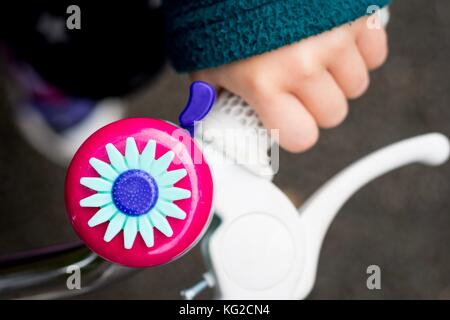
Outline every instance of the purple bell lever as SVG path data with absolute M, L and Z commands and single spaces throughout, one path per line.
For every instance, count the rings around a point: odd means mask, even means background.
M 201 120 L 208 114 L 212 107 L 215 101 L 215 89 L 209 84 L 205 82 L 201 81 L 196 81 L 191 84 L 190 89 L 190 94 L 189 99 L 186 106 L 182 112 L 179 117 L 179 122 L 181 127 L 189 131 L 192 137 L 194 134 L 194 127 L 195 123 Z

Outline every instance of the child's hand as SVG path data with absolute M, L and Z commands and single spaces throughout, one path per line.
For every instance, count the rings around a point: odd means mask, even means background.
M 230 64 L 197 72 L 192 75 L 193 79 L 207 81 L 220 88 L 224 88 L 240 96 L 254 107 L 266 128 L 280 129 L 279 142 L 282 147 L 293 152 L 302 152 L 315 144 L 319 135 L 319 128 L 330 128 L 336 126 L 344 120 L 348 111 L 347 98 L 352 99 L 359 97 L 367 90 L 369 83 L 368 71 L 376 68 L 383 64 L 387 56 L 387 37 L 384 29 L 369 29 L 366 24 L 367 17 L 363 17 L 350 25 L 346 25 L 282 48 Z

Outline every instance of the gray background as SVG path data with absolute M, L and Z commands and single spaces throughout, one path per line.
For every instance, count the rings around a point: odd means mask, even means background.
M 417 165 L 407 167 L 378 179 L 363 189 L 345 205 L 329 230 L 320 258 L 317 281 L 310 299 L 341 298 L 345 299 L 450 298 L 450 164 L 437 168 L 430 168 Z M 392 18 L 388 29 L 390 37 L 390 56 L 385 66 L 371 75 L 371 88 L 364 97 L 351 103 L 351 111 L 345 123 L 337 129 L 324 131 L 318 144 L 312 151 L 299 155 L 281 153 L 281 168 L 275 182 L 287 192 L 295 203 L 300 204 L 330 177 L 351 162 L 373 150 L 400 139 L 431 131 L 440 131 L 450 136 L 450 0 L 396 0 L 392 6 Z M 6 107 L 2 103 L 0 110 L 0 255 L 76 239 L 65 215 L 63 197 L 64 169 L 54 165 L 30 148 L 17 132 Z M 195 282 L 205 270 L 198 247 L 189 254 L 169 265 L 143 271 L 132 277 L 88 295 L 83 298 L 144 298 L 177 299 L 179 290 Z M 175 121 L 178 113 L 186 101 L 188 90 L 188 79 L 166 68 L 160 78 L 147 88 L 129 97 L 131 115 L 158 117 Z M 369 291 L 366 287 L 366 267 L 372 264 L 380 265 L 382 272 L 382 290 Z

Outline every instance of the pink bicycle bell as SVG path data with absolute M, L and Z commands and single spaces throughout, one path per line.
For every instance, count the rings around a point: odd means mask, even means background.
M 98 130 L 85 141 L 76 153 L 69 167 L 66 179 L 65 196 L 67 211 L 75 231 L 90 249 L 102 257 L 112 262 L 131 267 L 146 267 L 160 265 L 171 261 L 185 253 L 195 245 L 205 231 L 212 214 L 213 186 L 211 171 L 202 154 L 190 134 L 193 130 L 194 122 L 202 119 L 210 110 L 214 102 L 214 89 L 204 82 L 194 82 L 191 86 L 189 102 L 180 117 L 182 129 L 166 121 L 147 118 L 129 118 L 112 123 Z

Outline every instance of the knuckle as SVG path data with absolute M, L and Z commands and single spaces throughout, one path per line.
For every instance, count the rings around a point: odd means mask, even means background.
M 317 127 L 318 126 L 315 126 L 302 135 L 301 139 L 294 139 L 282 146 L 288 151 L 294 153 L 298 153 L 303 152 L 313 147 L 317 142 L 319 138 L 319 131 Z
M 266 86 L 267 78 L 259 71 L 255 70 L 255 71 L 247 73 L 243 75 L 245 83 L 247 83 L 248 89 L 257 94 L 262 94 L 265 92 L 267 85 Z
M 298 57 L 298 66 L 300 73 L 302 79 L 307 79 L 312 78 L 319 73 L 319 68 L 318 64 L 313 57 L 309 53 L 305 51 L 301 51 Z
M 355 99 L 361 97 L 367 90 L 370 84 L 370 80 L 368 75 L 367 72 L 361 72 L 361 73 L 355 76 L 354 81 L 353 87 L 351 88 L 347 94 L 348 99 Z
M 349 43 L 353 41 L 353 34 L 351 30 L 350 29 L 343 26 L 336 29 L 332 31 L 333 35 L 330 41 L 331 50 L 339 52 L 340 51 L 345 50 L 348 46 Z
M 372 46 L 373 53 L 371 56 L 371 61 L 369 61 L 369 68 L 372 70 L 377 68 L 384 64 L 388 56 L 388 43 L 386 31 L 383 29 L 379 30 L 371 30 L 371 32 L 376 32 L 378 33 Z
M 329 113 L 318 121 L 321 128 L 328 129 L 330 129 L 336 127 L 342 123 L 344 121 L 348 114 L 348 106 L 347 101 L 344 101 L 331 107 Z
M 374 59 L 373 66 L 372 68 L 377 68 L 384 64 L 386 62 L 388 55 L 388 47 L 386 43 L 382 43 L 384 44 L 381 44 Z

